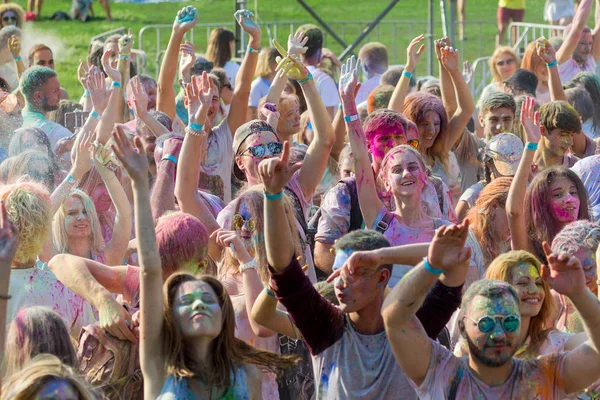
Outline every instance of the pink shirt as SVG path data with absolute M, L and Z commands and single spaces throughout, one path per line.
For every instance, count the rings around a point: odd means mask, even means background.
M 573 79 L 579 72 L 595 72 L 597 64 L 592 55 L 588 55 L 588 58 L 582 66 L 581 66 L 572 58 L 563 63 L 558 66 L 560 78 L 562 83 L 567 83 Z

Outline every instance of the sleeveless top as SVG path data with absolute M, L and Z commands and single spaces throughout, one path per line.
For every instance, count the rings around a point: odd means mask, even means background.
M 188 384 L 188 378 L 177 378 L 173 375 L 169 375 L 164 383 L 163 388 L 156 400 L 201 400 L 192 391 Z M 236 370 L 231 372 L 231 379 L 233 384 L 220 398 L 220 400 L 243 400 L 250 399 L 250 396 L 248 392 L 245 373 L 243 367 L 238 367 Z

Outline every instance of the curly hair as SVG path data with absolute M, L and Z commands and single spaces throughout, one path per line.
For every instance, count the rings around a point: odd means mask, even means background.
M 586 249 L 594 254 L 596 251 L 600 242 L 600 224 L 586 220 L 579 220 L 566 225 L 554 238 L 552 242 L 552 252 L 566 252 L 569 256 L 573 256 L 577 252 L 582 249 Z
M 0 190 L 0 200 L 4 202 L 9 220 L 18 228 L 19 234 L 19 244 L 13 261 L 21 263 L 29 262 L 36 259 L 42 249 L 43 244 L 47 238 L 50 231 L 51 223 L 51 209 L 50 196 L 48 192 L 41 184 L 32 182 L 22 182 L 3 186 Z

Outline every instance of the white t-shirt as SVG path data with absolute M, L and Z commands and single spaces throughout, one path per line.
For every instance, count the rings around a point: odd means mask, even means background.
M 248 106 L 251 107 L 258 107 L 260 101 L 263 97 L 267 96 L 269 89 L 272 83 L 265 78 L 259 77 L 252 82 L 251 87 Z
M 372 77 L 361 83 L 361 86 L 358 91 L 355 100 L 357 104 L 363 103 L 368 100 L 369 94 L 380 84 L 381 76 L 383 75 L 377 74 Z
M 7 327 L 17 315 L 20 309 L 35 306 L 44 306 L 50 308 L 60 315 L 69 330 L 72 337 L 78 338 L 82 327 L 95 322 L 94 316 L 91 305 L 62 284 L 50 270 L 35 267 L 23 269 L 11 269 L 9 285 L 9 294 L 13 296 L 7 304 Z
M 231 201 L 231 183 L 232 165 L 234 156 L 232 146 L 233 138 L 226 118 L 209 133 L 207 141 L 207 150 L 206 155 L 201 167 L 200 189 L 201 189 L 219 197 L 227 204 Z
M 328 75 L 319 69 L 313 66 L 307 66 L 309 72 L 313 75 L 313 79 L 315 83 L 317 89 L 325 107 L 338 107 L 340 101 L 337 87 L 333 79 Z
M 240 65 L 234 62 L 230 61 L 228 61 L 224 66 L 223 68 L 225 71 L 230 82 L 232 89 L 234 89 L 237 75 L 240 69 Z

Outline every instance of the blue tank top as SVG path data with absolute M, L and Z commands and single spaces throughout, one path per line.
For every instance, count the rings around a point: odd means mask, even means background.
M 164 384 L 161 392 L 157 399 L 158 400 L 201 400 L 192 391 L 188 384 L 188 378 L 177 378 L 173 375 L 169 375 Z M 236 369 L 235 373 L 231 371 L 231 379 L 233 384 L 225 394 L 219 398 L 222 400 L 249 400 L 250 398 L 247 387 L 244 369 L 240 367 Z

